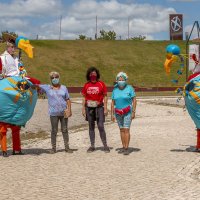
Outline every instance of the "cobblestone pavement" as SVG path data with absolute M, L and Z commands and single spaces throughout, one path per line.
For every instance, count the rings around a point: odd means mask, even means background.
M 137 114 L 131 128 L 131 136 L 130 149 L 132 153 L 128 156 L 121 155 L 117 153 L 116 149 L 121 147 L 119 132 L 116 122 L 113 124 L 108 121 L 106 127 L 108 143 L 111 148 L 111 152 L 106 154 L 101 149 L 102 145 L 97 131 L 96 141 L 97 150 L 93 153 L 88 154 L 86 151 L 89 145 L 88 130 L 70 130 L 70 145 L 74 150 L 74 154 L 68 154 L 63 151 L 63 143 L 61 133 L 58 134 L 58 152 L 55 154 L 49 154 L 47 150 L 50 148 L 50 138 L 42 140 L 36 139 L 35 140 L 23 141 L 23 149 L 26 155 L 18 156 L 9 156 L 9 158 L 0 157 L 1 176 L 0 185 L 0 199 L 15 200 L 30 199 L 52 200 L 50 199 L 59 200 L 63 199 L 76 200 L 76 199 L 115 200 L 196 200 L 200 199 L 200 154 L 192 151 L 196 141 L 195 127 L 187 112 L 184 112 L 182 108 L 178 107 L 165 106 L 152 104 L 145 100 L 138 100 Z M 35 126 L 39 125 L 41 119 L 33 116 Z M 74 123 L 73 120 L 78 121 L 78 118 L 74 117 L 69 123 Z M 71 106 L 75 107 L 79 104 L 74 104 Z M 39 109 L 37 112 L 44 112 Z M 34 127 L 33 123 L 29 126 Z M 48 122 L 45 126 L 49 126 Z

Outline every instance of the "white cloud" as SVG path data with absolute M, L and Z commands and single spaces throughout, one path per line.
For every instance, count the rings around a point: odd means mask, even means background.
M 192 29 L 193 28 L 193 31 L 191 35 L 190 40 L 197 38 L 198 38 L 197 26 L 195 24 L 194 29 L 193 26 L 193 24 L 191 24 L 186 26 L 185 26 L 184 30 L 184 34 L 186 31 L 189 35 L 191 33 Z
M 61 5 L 61 1 L 59 0 L 13 0 L 10 4 L 6 3 L 0 3 L 0 17 L 26 17 L 35 16 L 33 17 L 42 16 L 56 15 L 61 12 L 60 11 L 62 7 Z
M 116 32 L 118 38 L 126 39 L 128 34 L 128 16 L 129 18 L 129 23 L 130 37 L 141 35 L 148 35 L 148 38 L 153 38 L 152 33 L 159 32 L 168 31 L 169 24 L 168 19 L 169 14 L 176 13 L 175 8 L 164 7 L 157 5 L 133 3 L 121 3 L 116 0 L 97 1 L 95 0 L 77 0 L 70 6 L 66 7 L 61 0 L 13 0 L 10 5 L 0 3 L 0 17 L 6 19 L 4 17 L 18 20 L 19 24 L 21 19 L 21 29 L 17 28 L 18 26 L 8 23 L 4 23 L 1 29 L 4 27 L 11 28 L 16 27 L 16 31 L 24 32 L 27 36 L 35 38 L 38 33 L 39 37 L 45 39 L 59 39 L 59 32 L 60 24 L 59 17 L 62 13 L 62 39 L 76 39 L 81 34 L 94 38 L 96 27 L 96 16 L 98 16 L 98 36 L 100 30 L 103 29 L 107 31 L 112 30 Z M 41 24 L 32 24 L 32 15 L 39 21 L 46 21 Z M 49 16 L 51 21 L 46 20 Z
M 116 0 L 106 1 L 102 1 L 98 2 L 94 0 L 81 0 L 75 2 L 67 11 L 67 16 L 63 18 L 62 23 L 62 39 L 68 38 L 68 37 L 74 35 L 77 39 L 79 34 L 83 34 L 94 38 L 95 32 L 95 22 L 96 16 L 98 16 L 98 33 L 99 35 L 99 30 L 103 29 L 107 31 L 110 30 L 114 30 L 117 34 L 118 38 L 120 36 L 124 39 L 126 39 L 128 34 L 127 32 L 128 30 L 128 17 L 130 18 L 130 22 L 129 26 L 130 30 L 130 36 L 143 35 L 148 34 L 146 35 L 152 34 L 156 32 L 168 31 L 169 24 L 168 19 L 169 14 L 176 13 L 175 9 L 162 7 L 157 5 L 143 4 L 130 3 L 128 4 L 124 3 L 120 3 Z M 45 27 L 51 30 L 52 34 L 55 30 L 55 26 L 58 30 L 59 21 L 54 21 L 50 26 L 46 23 Z

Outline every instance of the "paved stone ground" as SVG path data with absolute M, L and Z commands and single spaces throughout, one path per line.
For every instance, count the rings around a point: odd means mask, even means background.
M 20 156 L 11 156 L 7 158 L 0 157 L 1 176 L 0 185 L 0 199 L 14 200 L 29 199 L 42 199 L 55 200 L 66 199 L 73 200 L 77 199 L 118 200 L 165 200 L 196 200 L 200 199 L 200 153 L 191 152 L 196 141 L 195 127 L 187 112 L 184 112 L 182 107 L 166 106 L 170 103 L 174 104 L 174 100 L 165 99 L 139 99 L 136 118 L 133 122 L 131 128 L 131 134 L 130 151 L 132 152 L 129 156 L 119 155 L 116 149 L 121 147 L 118 127 L 116 123 L 111 123 L 108 119 L 106 127 L 108 142 L 111 148 L 111 153 L 107 154 L 102 151 L 98 133 L 96 138 L 98 150 L 88 155 L 86 151 L 89 145 L 88 130 L 78 129 L 81 124 L 85 122 L 74 115 L 70 122 L 72 124 L 77 124 L 75 129 L 70 128 L 70 142 L 71 146 L 74 150 L 74 154 L 68 154 L 63 151 L 63 142 L 60 132 L 58 136 L 58 153 L 52 155 L 47 151 L 50 147 L 50 138 L 45 139 L 23 140 L 23 148 L 26 155 Z M 41 130 L 49 131 L 48 117 L 44 119 L 46 111 L 42 104 L 45 102 L 39 102 L 36 108 L 36 112 L 28 125 L 27 129 L 32 132 L 38 128 L 42 122 Z M 73 112 L 79 113 L 80 105 L 73 102 Z M 164 106 L 155 104 L 161 104 L 164 103 Z

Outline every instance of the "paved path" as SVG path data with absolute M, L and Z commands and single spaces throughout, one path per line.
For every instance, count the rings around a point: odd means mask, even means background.
M 7 158 L 0 157 L 1 176 L 0 185 L 0 199 L 15 200 L 27 199 L 56 200 L 66 199 L 73 200 L 79 199 L 112 200 L 159 200 L 163 199 L 180 200 L 196 200 L 200 199 L 200 154 L 192 152 L 193 146 L 196 142 L 194 125 L 187 112 L 183 112 L 182 108 L 169 106 L 155 105 L 156 100 L 151 101 L 147 100 L 138 100 L 137 117 L 132 123 L 130 149 L 132 152 L 129 156 L 119 155 L 116 150 L 121 146 L 118 128 L 116 123 L 112 124 L 108 121 L 106 127 L 108 142 L 111 148 L 111 153 L 107 154 L 99 149 L 93 153 L 87 155 L 86 151 L 89 145 L 89 140 L 87 130 L 82 130 L 74 129 L 70 131 L 70 141 L 71 147 L 75 150 L 73 154 L 68 154 L 63 151 L 63 144 L 61 135 L 59 132 L 58 141 L 58 153 L 51 155 L 47 151 L 50 147 L 50 138 L 45 139 L 23 140 L 23 147 L 26 155 L 22 156 L 11 156 Z M 101 148 L 101 144 L 98 133 L 96 146 Z M 41 123 L 33 117 L 33 120 L 36 126 Z M 73 104 L 73 109 L 79 104 Z M 76 117 L 72 119 L 77 121 Z M 47 111 L 41 110 L 42 113 Z

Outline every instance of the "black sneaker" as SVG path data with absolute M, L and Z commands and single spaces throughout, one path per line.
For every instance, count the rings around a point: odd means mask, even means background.
M 3 151 L 2 153 L 3 157 L 8 157 L 8 155 L 6 151 Z
M 65 152 L 69 153 L 73 153 L 73 150 L 69 148 L 68 148 L 64 150 L 66 151 Z
M 50 154 L 55 154 L 56 153 L 56 149 L 52 149 L 50 150 L 49 151 Z
M 120 154 L 124 153 L 125 149 L 124 148 L 120 148 L 122 149 L 119 149 L 118 153 Z
M 24 155 L 24 153 L 20 150 L 18 153 L 18 155 Z
M 21 150 L 17 152 L 13 150 L 12 155 L 24 155 L 24 154 Z
M 110 149 L 107 145 L 105 148 L 104 146 L 104 152 L 106 153 L 110 153 Z
M 123 155 L 129 155 L 129 150 L 128 149 L 124 149 Z
M 92 146 L 88 148 L 87 153 L 90 153 L 95 151 L 95 147 Z

